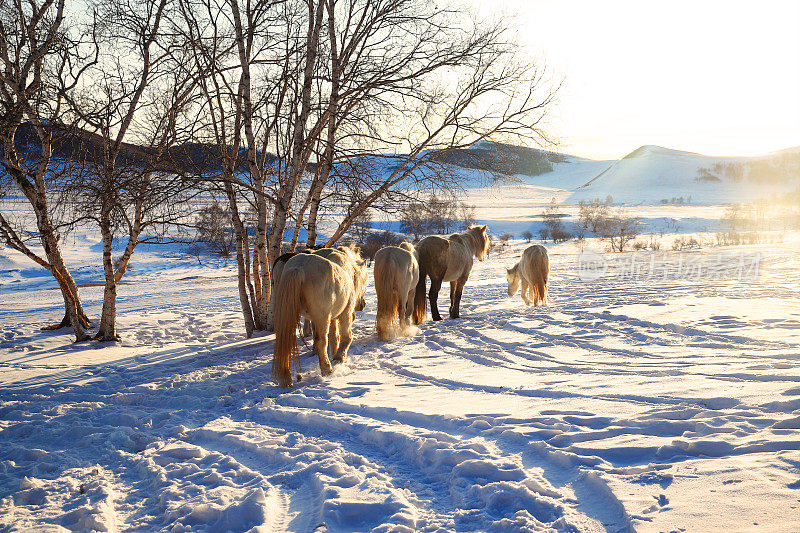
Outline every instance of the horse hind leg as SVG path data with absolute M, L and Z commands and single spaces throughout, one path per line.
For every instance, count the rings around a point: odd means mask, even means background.
M 337 352 L 340 341 L 339 326 L 339 321 L 333 318 L 330 322 L 330 326 L 328 334 L 328 350 L 331 357 L 335 357 Z
M 347 311 L 338 317 L 338 327 L 340 340 L 337 352 L 334 356 L 334 362 L 339 363 L 343 363 L 346 359 L 348 350 L 352 340 L 352 333 L 353 313 Z
M 317 352 L 321 374 L 324 376 L 330 375 L 333 371 L 333 369 L 327 353 L 328 337 L 328 333 L 330 326 L 330 317 L 329 315 L 320 320 L 314 320 L 314 346 Z
M 408 295 L 405 314 L 406 318 L 406 322 L 410 324 L 411 322 L 413 312 L 414 308 L 414 301 L 415 291 L 413 288 L 409 291 Z
M 451 305 L 450 314 L 451 318 L 460 318 L 460 304 L 463 293 L 463 290 L 467 280 L 466 278 L 460 278 L 455 283 L 451 282 Z
M 397 316 L 399 327 L 399 333 L 404 336 L 409 326 L 409 322 L 408 318 L 409 314 L 409 296 L 414 293 L 408 293 L 402 290 L 399 290 L 398 295 L 397 312 Z
M 547 302 L 547 290 L 546 281 L 542 279 L 537 281 L 537 298 L 539 305 L 545 305 Z

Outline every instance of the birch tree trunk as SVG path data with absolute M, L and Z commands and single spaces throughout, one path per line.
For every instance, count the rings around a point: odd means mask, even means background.
M 102 260 L 104 275 L 104 297 L 99 331 L 94 338 L 100 341 L 118 341 L 119 337 L 116 331 L 116 314 L 117 280 L 112 257 L 113 235 L 111 228 L 110 211 L 104 205 L 99 224 L 101 233 L 103 249 Z
M 319 46 L 319 38 L 325 4 L 325 0 L 319 0 L 316 6 L 310 1 L 308 5 L 309 13 L 309 24 L 306 43 L 306 53 L 300 103 L 300 109 L 293 126 L 291 148 L 291 156 L 288 176 L 280 198 L 276 204 L 273 219 L 273 230 L 270 238 L 268 258 L 271 265 L 280 254 L 285 229 L 292 198 L 304 171 L 307 160 L 305 156 L 308 152 L 306 133 L 307 122 L 311 111 L 311 96 L 314 77 L 314 68 Z
M 331 75 L 331 86 L 327 135 L 327 139 L 323 156 L 322 166 L 319 174 L 313 182 L 310 193 L 311 198 L 308 221 L 308 234 L 307 243 L 310 248 L 316 244 L 318 225 L 318 216 L 321 200 L 321 196 L 325 186 L 330 177 L 333 166 L 333 162 L 336 130 L 337 126 L 336 122 L 338 113 L 341 70 L 335 28 L 335 0 L 328 0 L 327 8 L 328 12 L 328 31 L 330 43 Z
M 231 211 L 231 216 L 234 227 L 236 242 L 236 255 L 238 270 L 237 274 L 238 282 L 238 290 L 240 302 L 242 309 L 245 323 L 246 337 L 251 339 L 255 327 L 255 323 L 246 284 L 246 268 L 244 256 L 245 234 L 245 230 L 239 214 L 235 193 L 232 185 L 227 181 L 225 188 Z
M 47 135 L 42 136 L 42 146 L 41 161 L 34 177 L 35 183 L 31 182 L 23 171 L 18 159 L 14 143 L 15 127 L 8 134 L 3 143 L 4 153 L 3 166 L 20 190 L 27 198 L 35 214 L 39 238 L 52 273 L 56 279 L 65 302 L 65 315 L 73 329 L 77 342 L 89 339 L 84 329 L 89 324 L 81 304 L 77 287 L 63 260 L 63 256 L 58 243 L 59 239 L 49 213 L 44 177 L 51 158 L 51 146 Z M 59 325 L 65 324 L 63 319 Z

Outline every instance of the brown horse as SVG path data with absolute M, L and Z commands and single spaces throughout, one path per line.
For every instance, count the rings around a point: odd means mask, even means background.
M 413 303 L 414 291 L 419 279 L 419 268 L 413 245 L 403 241 L 399 247 L 390 246 L 382 248 L 375 253 L 374 279 L 377 298 L 377 307 L 376 328 L 379 339 L 385 341 L 390 340 L 394 323 L 399 322 L 401 334 L 407 331 L 409 324 L 409 318 L 413 309 Z
M 314 343 L 322 375 L 330 375 L 333 370 L 328 354 L 329 346 L 334 362 L 343 362 L 346 358 L 348 349 L 352 340 L 352 325 L 356 308 L 363 302 L 367 275 L 366 266 L 353 263 L 344 253 L 339 253 L 338 261 L 343 258 L 348 265 L 342 266 L 333 261 L 314 254 L 298 254 L 287 261 L 275 293 L 275 329 L 276 335 L 274 348 L 273 373 L 281 387 L 292 387 L 291 364 L 293 359 L 299 370 L 299 358 L 295 331 L 302 315 L 310 319 L 314 327 Z
M 426 319 L 426 304 L 425 299 L 426 275 L 431 277 L 429 296 L 433 320 L 441 320 L 437 303 L 438 295 L 442 282 L 449 281 L 451 285 L 449 314 L 451 318 L 458 318 L 460 314 L 459 308 L 463 290 L 473 265 L 473 256 L 481 261 L 485 260 L 489 246 L 489 239 L 486 225 L 469 227 L 467 231 L 452 235 L 448 238 L 437 236 L 430 236 L 423 239 L 416 245 L 417 257 L 419 262 L 420 274 L 415 295 L 413 316 L 415 324 L 421 324 Z
M 547 250 L 544 246 L 537 244 L 529 247 L 523 252 L 521 260 L 511 269 L 507 269 L 508 295 L 513 296 L 521 285 L 522 289 L 521 295 L 526 305 L 531 305 L 531 299 L 526 295 L 530 290 L 534 306 L 547 304 L 547 287 L 549 272 L 549 259 Z

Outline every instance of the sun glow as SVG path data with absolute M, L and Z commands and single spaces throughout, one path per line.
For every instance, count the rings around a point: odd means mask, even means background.
M 595 158 L 617 158 L 646 143 L 716 155 L 754 155 L 800 145 L 800 32 L 796 31 L 800 15 L 800 3 L 794 0 L 751 2 L 706 1 L 644 2 L 628 0 L 596 1 L 506 0 L 491 3 L 491 13 L 518 14 L 519 39 L 535 56 L 543 58 L 554 75 L 565 79 L 557 107 L 550 116 L 551 131 L 560 139 L 563 151 Z M 479 12 L 488 14 L 489 6 L 476 4 Z

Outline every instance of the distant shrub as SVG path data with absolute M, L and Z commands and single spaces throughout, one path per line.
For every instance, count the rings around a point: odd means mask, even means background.
M 637 240 L 633 242 L 631 246 L 634 250 L 641 251 L 645 251 L 649 250 L 654 251 L 659 251 L 661 248 L 661 243 L 659 239 L 652 235 L 651 234 L 647 240 Z
M 584 229 L 589 229 L 593 232 L 597 232 L 598 226 L 603 219 L 607 217 L 610 208 L 611 202 L 607 200 L 604 202 L 597 199 L 587 201 L 583 201 L 579 202 L 579 222 Z
M 693 249 L 701 249 L 701 243 L 694 237 L 688 237 L 682 236 L 673 240 L 672 248 L 679 251 Z
M 229 257 L 235 248 L 235 235 L 232 229 L 231 219 L 229 214 L 216 200 L 214 203 L 201 209 L 195 220 L 195 226 L 197 233 L 196 242 L 204 243 L 211 252 L 223 257 Z
M 603 239 L 610 244 L 612 251 L 617 252 L 623 252 L 629 243 L 635 240 L 639 234 L 640 222 L 637 218 L 631 218 L 625 217 L 622 211 L 618 211 L 615 215 L 603 218 L 598 224 L 598 231 Z
M 574 236 L 564 229 L 562 219 L 566 216 L 558 211 L 558 206 L 554 197 L 550 204 L 545 210 L 542 216 L 550 237 L 555 242 L 562 242 L 570 239 Z
M 659 251 L 661 248 L 661 241 L 655 237 L 656 236 L 651 235 L 648 241 L 648 246 L 650 250 L 655 251 Z
M 374 232 L 369 234 L 363 242 L 361 246 L 361 253 L 363 257 L 372 260 L 376 252 L 382 248 L 389 246 L 398 246 L 403 240 L 399 235 L 387 230 L 382 232 Z
M 563 242 L 570 240 L 575 236 L 562 228 L 556 228 L 550 230 L 550 235 L 554 243 Z
M 462 202 L 440 199 L 434 194 L 422 200 L 412 201 L 404 206 L 400 214 L 400 224 L 402 232 L 414 235 L 415 240 L 425 234 L 444 234 L 463 229 L 474 223 L 475 219 L 475 207 Z
M 531 242 L 533 235 L 530 231 L 526 230 L 521 234 L 522 238 L 526 240 L 526 242 Z

